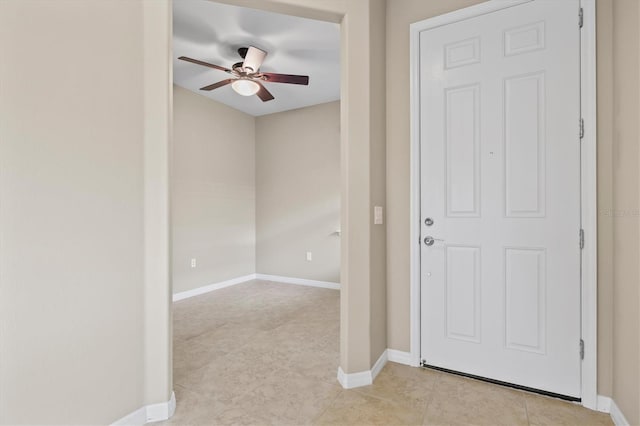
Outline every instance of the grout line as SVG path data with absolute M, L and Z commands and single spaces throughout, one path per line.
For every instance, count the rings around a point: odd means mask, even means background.
M 331 408 L 340 395 L 342 391 L 342 389 L 338 389 L 335 393 L 335 395 L 321 412 L 311 420 L 311 425 L 315 425 L 318 420 Z
M 523 395 L 525 411 L 527 422 L 528 425 L 532 424 L 531 423 L 529 418 L 528 407 L 528 402 L 526 396 L 527 395 Z
M 389 403 L 399 408 L 406 409 L 412 409 L 419 408 L 419 406 L 417 407 L 412 404 L 405 404 L 397 400 L 389 398 L 382 397 L 382 396 L 370 393 L 364 391 L 365 388 L 369 388 L 374 385 L 365 386 L 351 389 L 348 391 L 354 391 L 359 394 L 363 396 L 370 397 L 383 402 Z M 421 421 L 423 421 L 426 414 L 426 410 L 434 395 L 428 396 L 428 398 L 423 409 L 422 417 Z M 436 390 L 435 389 L 431 389 L 427 392 L 432 392 Z M 432 385 L 435 388 L 437 381 Z M 380 372 L 384 371 L 384 369 Z
M 427 402 L 424 410 L 423 419 L 423 424 L 424 424 L 427 414 L 429 408 L 432 403 L 435 396 L 435 392 L 440 392 L 437 390 L 441 387 L 439 385 L 444 378 L 446 374 L 438 374 L 437 376 L 437 380 L 434 381 L 433 385 L 431 390 L 432 394 L 429 398 Z

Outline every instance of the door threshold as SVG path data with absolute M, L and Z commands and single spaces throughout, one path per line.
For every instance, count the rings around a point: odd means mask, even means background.
M 473 379 L 493 384 L 511 388 L 537 394 L 573 402 L 581 402 L 581 398 L 573 397 L 542 390 L 519 385 L 511 383 L 483 377 L 439 367 L 426 364 L 421 364 L 421 368 L 426 368 Z

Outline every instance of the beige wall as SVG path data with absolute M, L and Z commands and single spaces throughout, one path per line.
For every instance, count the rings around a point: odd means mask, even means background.
M 172 121 L 172 67 L 166 65 L 171 62 L 172 33 L 171 29 L 172 5 L 169 0 L 142 1 L 144 19 L 143 23 L 144 71 L 144 215 L 144 306 L 145 329 L 144 350 L 144 405 L 166 403 L 172 397 L 172 318 L 171 277 L 170 188 L 169 175 L 171 151 Z
M 174 85 L 174 131 L 172 181 L 173 287 L 175 293 L 254 273 L 267 274 L 324 281 L 339 282 L 340 266 L 340 238 L 334 232 L 340 228 L 340 192 L 339 101 L 255 118 L 182 88 Z M 306 261 L 306 251 L 313 251 L 313 261 Z M 190 268 L 191 258 L 197 259 L 197 268 Z
M 614 0 L 612 9 L 613 47 L 612 59 L 613 63 L 613 132 L 612 136 L 613 204 L 613 286 L 612 397 L 631 424 L 640 424 L 640 228 L 639 224 L 640 194 L 640 152 L 639 147 L 640 131 L 640 83 L 640 34 L 638 24 L 640 17 L 639 2 L 635 0 Z M 606 73 L 602 78 L 609 77 Z
M 598 118 L 597 163 L 598 241 L 598 354 L 598 393 L 604 395 L 612 395 L 613 329 L 613 217 L 610 213 L 613 208 L 613 178 L 612 174 L 613 128 L 613 26 L 613 0 L 599 0 L 597 4 L 597 73 L 598 77 L 597 88 L 597 114 Z
M 255 130 L 256 136 L 256 273 L 333 282 L 340 282 L 340 237 L 334 233 L 340 229 L 340 102 L 332 102 L 325 104 L 257 117 Z M 312 261 L 306 261 L 306 251 L 312 251 Z
M 254 274 L 255 270 L 255 123 L 254 117 L 174 85 L 174 127 L 172 177 L 173 291 L 177 293 L 245 275 Z M 191 258 L 196 258 L 196 268 L 190 268 Z
M 381 60 L 384 56 L 381 46 L 375 42 L 385 30 L 379 18 L 383 15 L 386 2 L 382 0 L 345 1 L 345 16 L 342 21 L 341 96 L 342 107 L 341 126 L 341 176 L 342 180 L 341 221 L 343 236 L 341 243 L 341 367 L 347 374 L 370 370 L 386 346 L 386 328 L 382 318 L 386 318 L 386 312 L 381 305 L 386 305 L 386 276 L 378 274 L 386 257 L 386 244 L 381 243 L 384 225 L 373 225 L 373 206 L 384 201 L 385 188 L 379 176 L 385 174 L 382 150 L 385 142 L 384 125 L 379 118 L 384 117 L 385 101 L 385 82 L 381 77 Z M 314 4 L 328 4 L 318 0 Z
M 0 281 L 0 424 L 108 424 L 143 405 L 144 396 L 143 235 L 143 7 L 141 1 L 5 1 L 0 1 Z
M 369 171 L 370 191 L 369 231 L 370 235 L 370 286 L 371 296 L 370 321 L 371 335 L 370 362 L 375 363 L 380 356 L 387 348 L 387 267 L 386 263 L 387 245 L 386 218 L 383 218 L 383 224 L 374 224 L 372 219 L 374 206 L 381 206 L 383 210 L 383 216 L 386 216 L 387 205 L 386 180 L 386 115 L 387 111 L 386 100 L 386 61 L 387 53 L 384 47 L 387 35 L 386 20 L 386 0 L 373 0 L 370 5 L 369 14 L 370 24 L 369 31 L 370 63 L 371 76 L 369 82 L 370 104 L 370 167 Z

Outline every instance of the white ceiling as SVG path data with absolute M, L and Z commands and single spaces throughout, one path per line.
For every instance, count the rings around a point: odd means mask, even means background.
M 207 0 L 174 0 L 173 5 L 173 49 L 174 83 L 188 89 L 251 115 L 258 116 L 338 100 L 340 89 L 340 33 L 339 24 L 307 19 L 218 3 Z M 207 92 L 198 89 L 229 77 L 225 72 L 178 60 L 182 55 L 230 68 L 234 63 L 243 61 L 236 49 L 251 45 L 269 52 L 260 71 L 287 74 L 309 75 L 309 86 L 275 83 L 264 83 L 265 87 L 274 95 L 275 99 L 264 103 L 256 96 L 239 96 L 229 85 Z

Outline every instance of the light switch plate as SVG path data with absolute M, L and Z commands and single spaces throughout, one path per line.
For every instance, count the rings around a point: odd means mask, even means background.
M 381 206 L 374 206 L 374 224 L 379 225 L 383 224 L 383 207 Z

